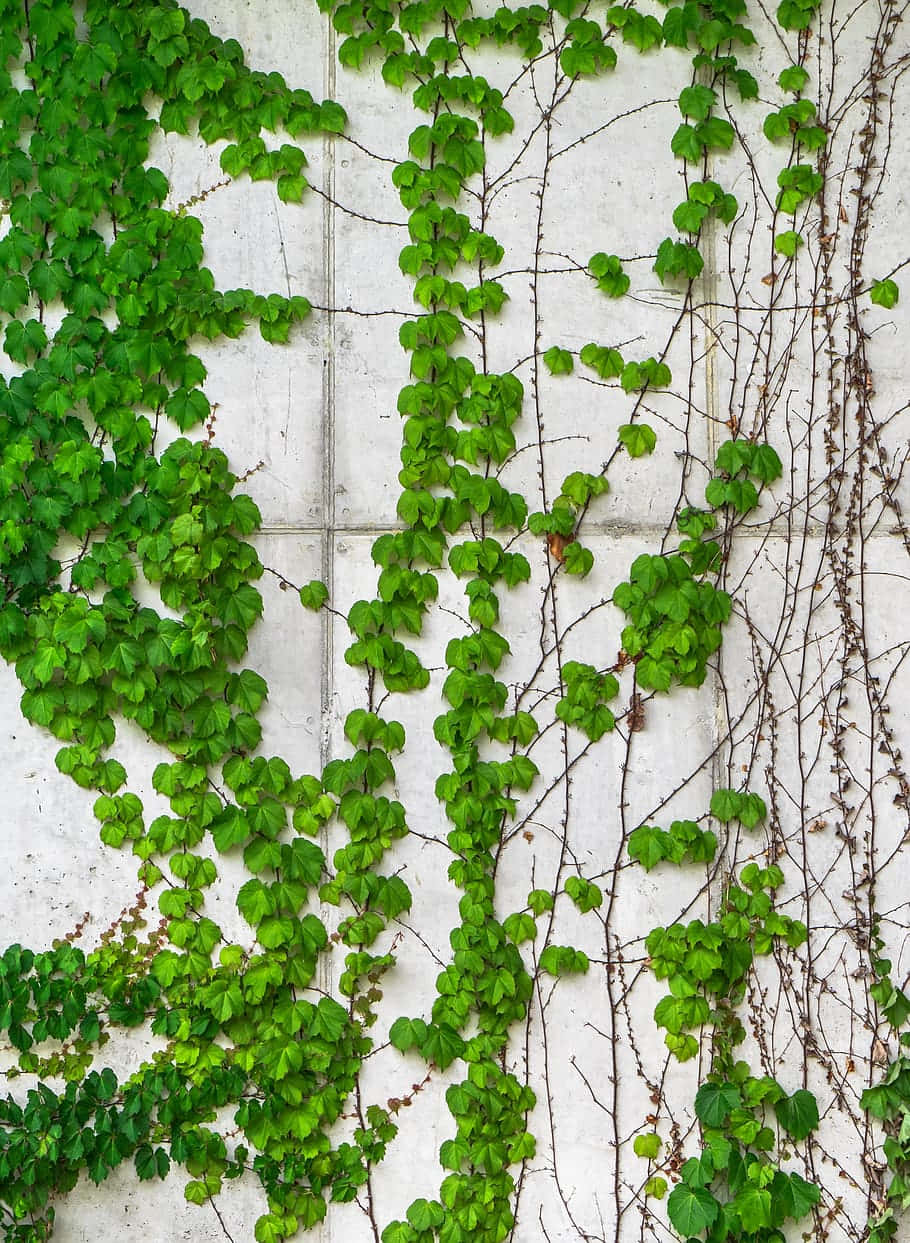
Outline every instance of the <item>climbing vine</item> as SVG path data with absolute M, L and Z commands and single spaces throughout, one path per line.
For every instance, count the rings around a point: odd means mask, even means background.
M 878 1049 L 910 1009 L 887 953 L 902 924 L 887 891 L 900 857 L 875 834 L 882 798 L 909 813 L 899 736 L 886 717 L 908 647 L 869 648 L 868 546 L 887 519 L 894 547 L 910 548 L 898 498 L 905 461 L 888 441 L 906 407 L 875 413 L 871 329 L 899 306 L 899 256 L 864 261 L 873 205 L 886 193 L 892 110 L 908 61 L 895 37 L 902 10 L 887 0 L 877 10 L 859 92 L 826 75 L 816 0 L 784 0 L 772 17 L 737 0 L 687 0 L 651 11 L 566 0 L 487 12 L 462 0 L 320 2 L 341 67 L 364 74 L 390 134 L 363 143 L 344 106 L 344 72 L 315 94 L 248 66 L 240 43 L 168 0 L 0 0 L 0 293 L 6 362 L 0 393 L 0 651 L 16 675 L 23 717 L 57 741 L 56 768 L 91 796 L 103 846 L 136 858 L 139 893 L 97 938 L 91 912 L 48 948 L 10 944 L 0 958 L 0 1015 L 10 1092 L 0 1104 L 0 1207 L 7 1240 L 46 1241 L 82 1177 L 99 1186 L 123 1164 L 148 1183 L 180 1169 L 186 1201 L 210 1208 L 228 1239 L 231 1187 L 259 1184 L 255 1239 L 275 1243 L 340 1212 L 374 1243 L 653 1238 L 777 1243 L 793 1225 L 818 1237 L 894 1239 L 906 1191 L 905 1060 Z M 325 331 L 321 557 L 302 573 L 263 519 L 249 437 L 225 454 L 232 413 L 209 398 L 231 341 L 257 330 L 272 359 Z M 346 316 L 367 333 L 391 318 L 403 360 L 395 386 L 402 425 L 393 514 L 370 522 L 370 585 L 362 599 L 341 573 L 335 456 Z M 267 586 L 298 601 L 293 643 L 323 657 L 322 743 L 309 773 L 295 744 L 271 755 L 269 685 L 253 665 Z M 655 147 L 682 200 L 621 223 L 585 208 L 564 169 L 575 151 L 610 151 L 620 122 Z M 280 238 L 285 290 L 220 289 L 208 213 L 242 180 L 266 183 Z M 341 306 L 339 221 L 400 233 L 397 272 L 417 310 Z M 380 1166 L 409 1148 L 404 1113 L 434 1099 L 448 1117 L 434 1175 L 423 1151 L 405 1202 L 383 1190 Z M 281 226 L 297 213 L 322 232 L 330 274 L 298 292 Z M 159 164 L 197 140 L 216 151 L 221 170 L 180 204 Z M 582 1093 L 598 1158 L 598 1193 L 585 1203 L 563 1147 Z M 849 991 L 848 1071 L 824 1016 L 835 978 Z M 347 164 L 382 175 L 382 208 L 343 199 Z M 674 98 L 626 100 L 631 79 L 659 62 Z M 856 1128 L 858 1175 L 824 1129 L 838 1115 Z M 531 182 L 529 228 L 502 207 Z M 553 311 L 554 280 L 578 290 L 577 312 Z M 386 414 L 355 396 L 362 436 Z M 850 719 L 848 686 L 864 685 L 866 720 Z M 869 17 L 863 6 L 826 35 L 831 44 Z M 828 831 L 839 847 L 816 859 L 808 835 Z M 812 756 L 804 731 L 819 714 L 826 737 Z M 867 785 L 858 805 L 846 793 L 863 763 Z M 837 789 L 817 784 L 825 747 Z M 123 1061 L 132 1028 L 146 1052 Z M 845 870 L 844 911 L 831 896 Z M 402 149 L 384 156 L 406 118 Z

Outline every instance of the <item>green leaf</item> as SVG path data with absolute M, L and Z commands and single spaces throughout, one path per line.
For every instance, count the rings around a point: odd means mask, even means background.
M 638 1134 L 633 1141 L 633 1150 L 638 1157 L 652 1159 L 657 1159 L 662 1143 L 661 1137 L 655 1132 Z
M 679 97 L 679 108 L 683 116 L 693 118 L 698 121 L 704 121 L 708 117 L 713 106 L 716 101 L 716 94 L 712 89 L 700 84 L 696 84 L 684 88 Z
M 815 4 L 811 2 L 807 4 L 807 0 L 782 0 L 776 11 L 777 21 L 784 30 L 793 31 L 802 31 L 811 26 Z
M 698 233 L 708 213 L 708 206 L 687 199 L 675 209 L 672 216 L 674 226 L 681 232 Z
M 634 830 L 630 835 L 627 847 L 630 858 L 639 861 L 647 872 L 667 857 L 664 844 L 667 834 L 658 827 L 643 825 Z
M 698 124 L 696 128 L 699 142 L 708 150 L 729 150 L 733 143 L 735 132 L 731 123 L 720 117 L 713 116 Z
M 528 905 L 535 916 L 539 917 L 544 913 L 552 910 L 554 906 L 553 896 L 549 891 L 540 889 L 534 889 L 528 895 Z
M 808 1182 L 795 1172 L 788 1176 L 784 1175 L 779 1185 L 777 1176 L 775 1179 L 772 1188 L 776 1204 L 782 1209 L 784 1216 L 798 1220 L 807 1214 L 820 1200 L 820 1191 L 817 1185 Z
M 794 230 L 789 230 L 777 235 L 774 240 L 774 247 L 777 252 L 787 257 L 794 257 L 799 247 L 804 244 L 801 234 Z
M 803 67 L 794 65 L 782 71 L 778 78 L 778 84 L 782 90 L 795 93 L 799 93 L 809 80 L 809 74 Z
M 420 1048 L 427 1037 L 428 1031 L 427 1024 L 421 1019 L 409 1019 L 402 1016 L 394 1021 L 389 1031 L 389 1039 L 393 1046 L 405 1053 L 414 1046 Z
M 774 142 L 791 138 L 791 119 L 781 110 L 780 112 L 768 114 L 763 122 L 763 132 L 770 142 Z
M 308 184 L 305 177 L 300 174 L 279 176 L 276 183 L 276 190 L 279 198 L 284 202 L 301 202 Z
M 583 365 L 593 368 L 601 378 L 605 380 L 617 377 L 621 374 L 625 362 L 617 350 L 591 343 L 583 347 L 580 353 L 580 359 Z
M 588 956 L 581 951 L 567 946 L 551 945 L 546 946 L 540 957 L 539 963 L 541 970 L 558 977 L 567 974 L 585 973 L 588 969 L 589 963 Z
M 566 544 L 563 550 L 563 564 L 567 573 L 581 577 L 585 577 L 591 570 L 594 564 L 594 556 L 592 552 L 575 540 L 570 543 Z
M 343 133 L 347 123 L 347 116 L 342 106 L 333 101 L 325 100 L 319 107 L 318 115 L 320 128 L 324 131 L 330 133 Z
M 701 158 L 705 144 L 695 128 L 684 122 L 677 128 L 671 139 L 671 149 L 674 155 L 689 162 L 698 162 Z
M 577 876 L 572 876 L 567 879 L 565 887 L 567 894 L 582 913 L 586 913 L 601 906 L 603 899 L 602 890 L 595 884 Z
M 534 917 L 526 912 L 516 912 L 506 917 L 503 923 L 503 930 L 506 936 L 516 945 L 535 938 L 538 930 Z
M 691 280 L 699 275 L 703 267 L 703 258 L 697 247 L 689 243 L 677 242 L 668 237 L 660 243 L 653 268 L 663 283 L 665 277 L 683 276 Z M 625 371 L 622 379 L 623 387 L 626 388 Z M 631 387 L 640 387 L 640 384 L 632 383 Z M 631 366 L 636 364 L 627 364 L 627 368 Z
M 717 1128 L 723 1125 L 731 1110 L 742 1104 L 740 1090 L 734 1084 L 707 1082 L 698 1089 L 695 1099 L 695 1112 L 701 1123 L 706 1127 Z
M 325 584 L 319 580 L 313 580 L 299 589 L 300 600 L 304 607 L 317 612 L 325 604 L 329 597 L 329 591 Z
M 680 1183 L 670 1194 L 667 1201 L 667 1211 L 673 1225 L 682 1236 L 687 1237 L 698 1235 L 712 1226 L 717 1219 L 721 1206 L 706 1188 L 692 1188 L 684 1183 Z
M 760 1230 L 770 1227 L 772 1223 L 772 1196 L 769 1190 L 756 1186 L 747 1185 L 737 1195 L 730 1206 L 739 1217 L 744 1230 L 753 1234 Z
M 870 294 L 871 302 L 890 310 L 899 300 L 899 288 L 893 279 L 887 278 L 882 280 L 876 280 L 873 284 Z
M 630 285 L 630 278 L 623 271 L 620 259 L 615 255 L 608 255 L 603 252 L 598 252 L 589 260 L 588 269 L 597 280 L 598 288 L 609 296 L 615 298 L 620 297 L 626 293 Z
M 543 361 L 552 375 L 563 375 L 572 373 L 574 364 L 571 353 L 556 346 L 552 346 L 543 353 Z
M 817 1102 L 813 1094 L 805 1089 L 800 1089 L 791 1096 L 783 1098 L 775 1103 L 775 1110 L 779 1123 L 792 1138 L 798 1141 L 805 1139 L 819 1125 L 819 1116 Z
M 338 1043 L 350 1022 L 347 1011 L 337 1001 L 329 997 L 322 997 L 319 1001 L 312 1016 L 312 1028 L 313 1034 L 324 1039 L 333 1045 Z
M 441 1070 L 445 1070 L 452 1062 L 464 1052 L 465 1042 L 455 1030 L 445 1023 L 429 1025 L 425 1038 L 420 1043 L 420 1051 L 426 1060 L 434 1062 Z
M 407 1210 L 407 1220 L 417 1231 L 431 1231 L 441 1226 L 445 1219 L 445 1213 L 441 1204 L 421 1198 L 413 1201 Z
M 391 1221 L 383 1230 L 381 1236 L 381 1243 L 417 1243 L 418 1236 L 416 1231 L 407 1221 Z
M 162 1179 L 166 1177 L 170 1167 L 170 1161 L 166 1152 L 162 1147 L 153 1150 L 149 1144 L 143 1144 L 137 1149 L 134 1159 L 135 1167 L 140 1180 L 148 1180 L 156 1177 Z
M 284 1228 L 284 1219 L 275 1213 L 269 1213 L 259 1217 L 256 1221 L 254 1228 L 254 1237 L 257 1243 L 281 1243 L 288 1236 Z
M 258 925 L 261 921 L 275 912 L 276 908 L 276 902 L 269 888 L 261 881 L 254 878 L 242 885 L 238 891 L 236 901 L 238 909 L 250 925 Z
M 755 793 L 747 793 L 742 796 L 738 815 L 741 822 L 749 829 L 754 828 L 767 817 L 767 809 L 763 799 Z
M 652 453 L 656 445 L 657 437 L 652 428 L 646 424 L 639 423 L 621 425 L 618 430 L 618 438 L 632 458 L 637 458 Z

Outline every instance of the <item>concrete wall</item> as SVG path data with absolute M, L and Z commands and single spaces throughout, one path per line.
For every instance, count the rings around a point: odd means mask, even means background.
M 553 344 L 576 352 L 593 339 L 639 359 L 667 350 L 673 385 L 643 400 L 659 442 L 652 458 L 615 458 L 609 490 L 584 525 L 596 568 L 583 581 L 558 574 L 541 540 L 522 538 L 534 575 L 504 605 L 513 652 L 502 678 L 551 720 L 561 658 L 613 665 L 624 619 L 607 600 L 637 554 L 669 546 L 679 497 L 699 504 L 716 447 L 734 428 L 775 445 L 785 472 L 735 537 L 723 578 L 736 603 L 717 664 L 702 687 L 647 699 L 640 731 L 623 726 L 596 745 L 553 728 L 532 752 L 545 777 L 523 802 L 497 872 L 500 913 L 523 907 L 529 887 L 557 888 L 576 868 L 617 900 L 584 918 L 561 898 L 554 940 L 583 947 L 593 960 L 587 976 L 556 983 L 541 975 L 530 1014 L 510 1057 L 539 1095 L 530 1124 L 539 1146 L 522 1179 L 515 1241 L 671 1237 L 664 1206 L 641 1195 L 648 1164 L 632 1154 L 632 1136 L 656 1122 L 669 1164 L 696 1149 L 692 1096 L 707 1063 L 670 1061 L 651 1015 L 663 988 L 645 971 L 643 937 L 653 925 L 710 915 L 731 866 L 776 859 L 785 872 L 784 909 L 812 930 L 807 948 L 764 960 L 747 998 L 748 1056 L 791 1089 L 815 1089 L 824 1119 L 806 1168 L 821 1185 L 827 1239 L 860 1239 L 879 1158 L 857 1100 L 895 1043 L 868 1007 L 868 917 L 871 880 L 898 979 L 907 975 L 907 787 L 900 753 L 910 739 L 907 564 L 906 379 L 910 295 L 888 312 L 860 297 L 857 322 L 850 290 L 906 263 L 910 148 L 907 27 L 896 28 L 871 105 L 868 78 L 884 5 L 826 0 L 808 48 L 809 87 L 829 128 L 829 185 L 801 227 L 807 243 L 793 267 L 774 254 L 771 202 L 786 151 L 762 138 L 763 117 L 786 101 L 774 79 L 796 55 L 796 35 L 782 37 L 759 6 L 749 15 L 762 50 L 749 59 L 762 99 L 732 108 L 741 140 L 711 171 L 741 204 L 733 229 L 715 229 L 690 305 L 683 287 L 660 286 L 652 257 L 684 192 L 683 166 L 668 150 L 691 65 L 683 54 L 622 55 L 616 73 L 554 93 L 552 53 L 523 75 L 511 54 L 470 57 L 492 83 L 510 88 L 516 132 L 492 143 L 482 196 L 489 230 L 504 244 L 508 309 L 486 326 L 487 369 L 515 369 L 527 389 L 519 449 L 501 477 L 539 507 L 570 470 L 601 468 L 634 399 L 578 365 L 571 377 L 551 377 L 534 357 Z M 396 333 L 414 304 L 396 263 L 407 220 L 389 176 L 419 118 L 406 95 L 386 87 L 375 68 L 356 75 L 335 66 L 335 37 L 315 7 L 286 0 L 196 0 L 191 9 L 243 44 L 251 62 L 345 105 L 351 138 L 308 145 L 313 191 L 300 206 L 280 204 L 270 183 L 222 182 L 217 150 L 191 139 L 161 138 L 153 158 L 171 179 L 173 206 L 199 195 L 208 262 L 220 286 L 305 294 L 319 309 L 283 349 L 254 335 L 205 349 L 217 440 L 264 514 L 257 545 L 264 563 L 295 584 L 323 577 L 337 611 L 376 591 L 371 541 L 395 526 L 400 423 L 395 400 L 408 372 Z M 55 741 L 20 720 L 16 677 L 0 669 L 5 776 L 0 828 L 3 938 L 42 948 L 89 915 L 82 943 L 90 946 L 136 894 L 135 860 L 99 843 L 91 797 L 54 770 Z M 397 778 L 413 831 L 395 857 L 415 896 L 383 999 L 378 1038 L 396 1015 L 428 1013 L 459 897 L 447 878 L 446 823 L 432 787 L 447 758 L 432 737 L 446 640 L 465 631 L 463 588 L 447 573 L 419 650 L 433 673 L 430 689 L 387 706 L 409 731 Z M 249 661 L 270 683 L 263 750 L 308 773 L 345 750 L 341 723 L 365 699 L 362 673 L 344 664 L 347 626 L 332 613 L 309 614 L 267 574 L 265 618 L 253 635 Z M 86 1181 L 58 1209 L 58 1243 L 139 1233 L 149 1243 L 250 1238 L 264 1198 L 251 1177 L 218 1197 L 220 1216 L 184 1204 L 179 1174 L 151 1188 L 123 1168 L 97 1189 Z M 643 871 L 629 863 L 621 842 L 636 825 L 704 816 L 713 787 L 745 785 L 763 795 L 772 814 L 760 831 L 725 834 L 720 868 Z M 439 1188 L 435 1149 L 454 1130 L 442 1096 L 455 1071 L 435 1075 L 399 1118 L 401 1132 L 373 1183 L 380 1226 Z M 418 1058 L 386 1049 L 367 1062 L 366 1099 L 403 1098 L 427 1073 Z M 152 815 L 155 748 L 124 725 L 116 748 Z M 583 267 L 597 250 L 624 257 L 632 293 L 617 303 L 599 294 Z M 374 1235 L 358 1204 L 332 1206 L 318 1238 L 357 1243 Z M 232 905 L 239 873 L 223 865 L 210 912 L 233 935 L 249 935 Z M 135 1032 L 116 1039 L 99 1055 L 123 1074 L 141 1064 L 155 1042 Z M 858 175 L 872 105 L 878 112 L 867 179 Z M 805 1169 L 803 1147 L 788 1168 Z

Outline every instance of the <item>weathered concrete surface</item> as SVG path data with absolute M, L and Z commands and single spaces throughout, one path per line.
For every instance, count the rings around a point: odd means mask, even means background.
M 523 907 L 530 886 L 557 888 L 574 869 L 617 893 L 609 925 L 560 901 L 557 942 L 579 944 L 593 959 L 587 978 L 540 986 L 512 1059 L 539 1093 L 531 1123 L 539 1148 L 522 1185 L 515 1241 L 670 1237 L 663 1206 L 641 1194 L 648 1165 L 632 1155 L 632 1139 L 653 1112 L 669 1153 L 696 1151 L 692 1099 L 702 1066 L 669 1063 L 651 1012 L 664 989 L 643 972 L 645 932 L 677 918 L 709 918 L 731 866 L 776 857 L 786 873 L 786 911 L 810 924 L 809 949 L 765 963 L 750 996 L 748 1057 L 790 1087 L 815 1087 L 825 1117 L 813 1164 L 833 1242 L 861 1238 L 868 1185 L 857 1096 L 869 1079 L 875 1033 L 867 1024 L 863 864 L 870 860 L 898 978 L 907 975 L 906 814 L 892 757 L 878 750 L 885 713 L 896 751 L 909 743 L 906 549 L 896 509 L 882 505 L 882 471 L 893 499 L 908 503 L 906 373 L 910 296 L 888 313 L 862 302 L 873 403 L 862 424 L 844 372 L 856 366 L 856 334 L 847 320 L 857 134 L 865 122 L 862 82 L 878 10 L 825 5 L 825 36 L 812 44 L 810 94 L 830 122 L 832 176 L 823 211 L 808 210 L 796 280 L 774 252 L 770 203 L 786 152 L 761 138 L 764 114 L 785 102 L 773 82 L 797 50 L 794 35 L 782 46 L 759 11 L 750 17 L 765 51 L 750 60 L 764 101 L 734 108 L 746 149 L 717 160 L 711 173 L 740 199 L 735 229 L 713 234 L 713 262 L 694 288 L 696 311 L 673 336 L 685 294 L 660 285 L 650 266 L 686 184 L 669 148 L 679 90 L 691 79 L 684 55 L 622 56 L 615 75 L 578 85 L 540 128 L 552 57 L 513 89 L 516 134 L 490 146 L 488 230 L 503 242 L 510 304 L 487 328 L 488 369 L 515 369 L 527 388 L 518 452 L 501 477 L 539 507 L 570 470 L 601 468 L 632 405 L 629 396 L 577 365 L 574 376 L 551 378 L 533 356 L 554 343 L 576 352 L 589 340 L 620 346 L 628 359 L 667 353 L 674 383 L 644 403 L 660 440 L 652 459 L 618 458 L 610 470 L 611 493 L 593 509 L 583 541 L 597 555 L 593 574 L 545 593 L 553 567 L 539 541 L 524 539 L 534 578 L 503 604 L 512 651 L 503 679 L 550 720 L 558 682 L 553 627 L 563 656 L 607 668 L 617 659 L 623 618 L 606 600 L 637 554 L 665 547 L 680 497 L 700 504 L 716 446 L 736 428 L 775 444 L 786 472 L 735 538 L 725 578 L 737 604 L 720 659 L 703 687 L 647 701 L 641 731 L 620 731 L 589 750 L 580 735 L 545 737 L 533 753 L 552 788 L 542 802 L 529 795 L 501 858 L 500 913 Z M 173 206 L 200 194 L 208 263 L 220 285 L 305 294 L 318 309 L 285 349 L 266 346 L 255 334 L 205 350 L 217 440 L 263 511 L 262 561 L 293 583 L 324 577 L 339 613 L 376 590 L 371 540 L 395 524 L 400 424 L 395 401 L 408 372 L 397 329 L 414 304 L 396 258 L 407 232 L 387 160 L 404 159 L 415 110 L 373 70 L 356 76 L 338 68 L 326 19 L 290 0 L 200 0 L 192 10 L 244 45 L 251 63 L 345 104 L 352 138 L 309 148 L 313 192 L 302 206 L 283 206 L 268 184 L 219 186 L 218 152 L 191 140 L 163 139 L 153 156 L 171 179 Z M 5 770 L 1 823 L 4 938 L 44 947 L 88 914 L 87 945 L 134 899 L 135 861 L 99 844 L 91 797 L 54 770 L 55 742 L 19 719 L 14 672 L 0 669 Z M 446 758 L 432 735 L 445 641 L 464 630 L 462 588 L 448 576 L 419 648 L 433 672 L 432 691 L 393 704 L 410 740 L 396 770 L 414 834 L 397 854 L 415 899 L 398 947 L 400 965 L 386 982 L 379 1038 L 396 1015 L 427 1013 L 458 909 L 434 781 Z M 363 701 L 363 677 L 343 662 L 347 628 L 331 614 L 305 614 L 272 577 L 249 661 L 271 684 L 262 753 L 282 755 L 303 772 L 344 751 L 343 716 Z M 86 1183 L 58 1207 L 58 1243 L 140 1234 L 149 1243 L 225 1238 L 215 1214 L 184 1205 L 179 1175 L 151 1188 L 123 1169 L 97 1189 Z M 730 835 L 716 873 L 642 874 L 619 849 L 635 825 L 704 816 L 713 787 L 746 785 L 762 793 L 773 811 L 767 833 Z M 450 1075 L 437 1075 L 400 1117 L 401 1131 L 374 1183 L 380 1225 L 439 1188 L 435 1151 L 453 1129 L 442 1095 Z M 890 150 L 882 133 L 864 283 L 905 263 L 910 137 L 908 87 L 895 70 Z M 386 1049 L 365 1073 L 367 1099 L 403 1097 L 426 1070 Z M 251 1177 L 219 1196 L 219 1212 L 234 1241 L 249 1240 L 265 1199 Z M 616 304 L 600 295 L 582 269 L 599 249 L 626 258 L 633 292 Z M 136 731 L 122 731 L 116 749 L 152 810 L 149 774 L 160 757 Z M 332 1207 L 318 1238 L 356 1243 L 374 1236 L 357 1204 Z M 237 875 L 223 865 L 212 916 L 240 937 L 245 929 L 232 907 Z M 135 1067 L 153 1046 L 142 1034 L 103 1054 L 121 1073 Z M 492 81 L 506 87 L 518 63 L 504 54 L 470 57 Z M 606 994 L 606 950 L 624 960 L 613 1010 Z

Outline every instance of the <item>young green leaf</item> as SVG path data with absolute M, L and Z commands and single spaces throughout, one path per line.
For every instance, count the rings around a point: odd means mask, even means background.
M 657 435 L 649 425 L 641 423 L 621 425 L 618 430 L 619 439 L 632 458 L 637 458 L 652 453 L 656 445 Z
M 304 607 L 317 612 L 328 600 L 329 592 L 325 584 L 318 580 L 313 580 L 301 588 L 299 594 L 300 600 Z
M 782 71 L 778 78 L 778 84 L 782 90 L 799 94 L 809 79 L 809 73 L 801 66 L 793 65 Z
M 707 119 L 716 101 L 716 93 L 710 88 L 700 84 L 694 84 L 683 89 L 679 97 L 679 108 L 683 116 L 693 118 L 697 121 L 703 121 Z
M 636 1155 L 642 1158 L 657 1159 L 662 1143 L 661 1137 L 655 1132 L 638 1134 L 633 1141 L 633 1149 Z
M 890 309 L 897 304 L 899 297 L 899 289 L 895 281 L 890 278 L 874 281 L 870 294 L 871 301 L 876 304 L 886 309 Z
M 543 361 L 552 375 L 566 375 L 572 373 L 574 364 L 571 353 L 556 346 L 552 346 L 543 353 Z

